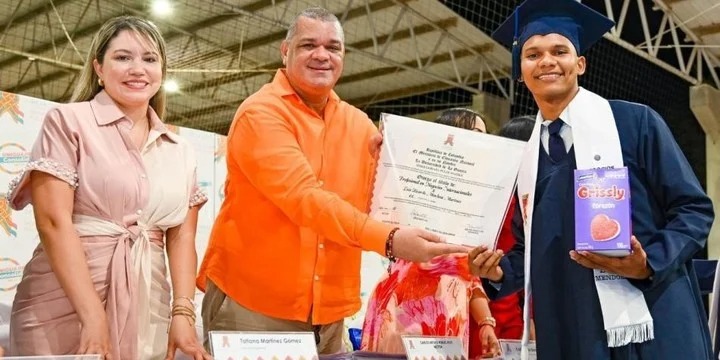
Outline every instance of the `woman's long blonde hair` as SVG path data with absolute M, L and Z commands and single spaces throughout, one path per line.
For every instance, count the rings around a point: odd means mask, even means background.
M 129 30 L 147 39 L 156 47 L 161 59 L 162 73 L 162 81 L 165 81 L 167 63 L 166 58 L 166 44 L 158 28 L 151 21 L 133 16 L 119 16 L 106 21 L 98 31 L 93 39 L 87 59 L 81 72 L 79 81 L 74 90 L 71 100 L 73 102 L 88 101 L 94 98 L 102 89 L 98 81 L 98 77 L 93 66 L 93 61 L 97 60 L 102 65 L 109 44 L 122 30 Z M 149 104 L 155 111 L 160 119 L 164 117 L 166 102 L 166 95 L 162 85 L 157 93 L 150 99 Z

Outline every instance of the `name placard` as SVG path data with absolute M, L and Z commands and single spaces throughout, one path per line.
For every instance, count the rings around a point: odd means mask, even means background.
M 440 359 L 466 360 L 467 356 L 461 339 L 457 337 L 441 337 L 419 336 L 403 336 L 402 339 L 406 352 L 408 360 L 418 360 L 434 358 Z
M 282 359 L 287 360 L 317 360 L 318 357 L 314 334 L 310 332 L 242 332 L 210 331 L 209 336 L 213 355 L 215 360 L 241 360 L 245 359 L 260 360 Z
M 500 339 L 499 341 L 502 353 L 502 360 L 521 360 L 522 341 L 518 340 L 508 340 Z M 537 356 L 536 351 L 535 341 L 530 341 L 528 345 L 528 360 L 536 360 Z

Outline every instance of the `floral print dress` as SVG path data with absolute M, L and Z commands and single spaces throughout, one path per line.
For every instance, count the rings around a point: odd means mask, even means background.
M 362 350 L 387 353 L 404 353 L 401 335 L 452 336 L 462 338 L 466 353 L 469 345 L 469 321 L 470 317 L 469 304 L 474 289 L 482 289 L 480 281 L 469 272 L 466 255 L 439 256 L 426 263 L 421 264 L 400 260 L 392 264 L 389 273 L 379 281 L 369 301 L 362 333 Z

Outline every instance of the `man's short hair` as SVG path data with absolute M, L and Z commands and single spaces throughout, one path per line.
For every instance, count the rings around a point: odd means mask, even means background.
M 344 43 L 344 32 L 339 20 L 336 15 L 326 9 L 319 7 L 311 7 L 304 10 L 295 17 L 290 24 L 285 38 L 286 41 L 291 39 L 295 34 L 297 30 L 297 23 L 301 17 L 317 20 L 325 22 L 331 22 L 335 23 L 340 37 L 342 42 Z

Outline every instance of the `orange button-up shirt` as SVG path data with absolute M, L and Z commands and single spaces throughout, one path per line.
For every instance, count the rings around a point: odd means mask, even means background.
M 340 320 L 357 312 L 360 307 L 360 273 L 361 249 L 384 254 L 385 241 L 392 227 L 369 218 L 367 214 L 375 169 L 375 162 L 368 152 L 369 138 L 378 131 L 364 112 L 342 101 L 333 91 L 325 108 L 324 119 L 303 103 L 289 83 L 283 69 L 279 70 L 272 81 L 244 101 L 238 109 L 228 135 L 226 196 L 214 225 L 208 248 L 201 266 L 197 284 L 200 289 L 204 289 L 206 277 L 210 279 L 229 297 L 246 308 L 273 317 L 307 322 L 312 309 L 312 323 L 325 324 Z

